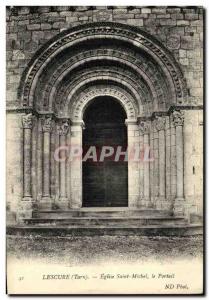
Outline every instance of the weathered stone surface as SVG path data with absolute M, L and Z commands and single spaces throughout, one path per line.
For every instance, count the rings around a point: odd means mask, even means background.
M 40 28 L 40 24 L 30 24 L 32 25 L 27 25 L 27 29 L 30 30 L 39 30 Z

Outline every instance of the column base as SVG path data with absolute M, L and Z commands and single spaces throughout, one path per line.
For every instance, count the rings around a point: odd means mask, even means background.
M 70 206 L 70 208 L 74 209 L 78 209 L 82 208 L 82 204 L 81 203 L 77 204 L 78 203 L 72 203 Z
M 48 196 L 44 196 L 39 203 L 39 208 L 42 209 L 47 210 L 51 210 L 52 208 L 52 199 Z
M 183 198 L 175 198 L 174 202 L 173 211 L 174 216 L 184 216 L 185 210 L 184 205 L 185 199 Z
M 128 200 L 128 207 L 132 209 L 137 208 L 139 204 L 139 195 L 129 195 Z
M 155 208 L 158 210 L 166 210 L 165 207 L 165 203 L 166 199 L 165 196 L 159 196 L 155 198 Z
M 19 203 L 17 215 L 17 219 L 18 223 L 22 223 L 23 221 L 23 219 L 27 219 L 32 218 L 32 214 L 36 207 L 34 202 L 32 198 L 33 197 L 27 196 L 25 197 L 23 197 L 22 201 Z
M 153 204 L 151 200 L 151 198 L 147 197 L 142 197 L 144 198 L 140 198 L 138 206 L 138 207 L 142 208 L 140 207 L 149 208 L 153 208 Z
M 60 197 L 58 201 L 57 200 L 56 204 L 59 208 L 60 209 L 68 209 L 69 207 L 69 203 L 68 198 L 64 197 Z

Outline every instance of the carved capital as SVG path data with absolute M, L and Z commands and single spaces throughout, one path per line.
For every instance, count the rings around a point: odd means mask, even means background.
M 50 116 L 45 116 L 47 117 L 43 117 L 42 120 L 42 128 L 43 132 L 51 132 L 52 128 L 52 117 Z
M 173 113 L 173 122 L 175 126 L 183 126 L 184 122 L 184 113 L 183 111 L 179 111 L 175 110 Z
M 69 121 L 67 120 L 60 120 L 58 124 L 57 125 L 57 131 L 59 135 L 67 135 L 67 134 L 69 130 Z
M 22 124 L 24 129 L 32 129 L 33 125 L 34 116 L 33 116 L 31 112 L 30 114 L 28 114 L 22 117 Z
M 139 125 L 139 131 L 141 135 L 145 134 L 149 134 L 150 128 L 150 123 L 149 122 L 141 121 Z
M 165 120 L 166 122 L 165 117 L 156 116 L 156 118 L 154 122 L 155 124 L 155 126 L 158 131 L 166 129 L 165 128 Z

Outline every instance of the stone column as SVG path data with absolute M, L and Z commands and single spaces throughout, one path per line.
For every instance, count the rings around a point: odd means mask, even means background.
M 159 147 L 159 193 L 160 201 L 165 200 L 165 196 L 166 188 L 165 190 L 166 185 L 166 181 L 165 172 L 166 168 L 165 163 L 166 165 L 165 146 L 165 117 L 158 117 L 157 115 L 155 122 L 156 129 L 158 130 L 158 134 L 159 138 L 158 137 Z
M 60 137 L 59 142 L 60 140 L 59 146 L 61 147 L 60 150 L 59 155 L 60 153 L 60 170 L 59 175 L 60 173 L 59 184 L 60 188 L 59 207 L 62 208 L 66 208 L 68 207 L 68 203 L 66 187 L 66 170 L 67 154 L 66 136 L 68 132 L 69 128 L 69 125 L 68 120 L 60 120 L 58 125 L 57 127 L 58 133 Z
M 153 122 L 151 122 L 150 125 L 150 156 L 150 165 L 149 163 L 150 170 L 149 168 L 150 176 L 150 197 L 152 205 L 153 208 L 155 203 L 154 198 L 154 167 L 154 139 L 153 126 Z
M 138 125 L 136 120 L 126 120 L 127 129 L 128 147 L 128 199 L 128 205 L 130 208 L 134 208 L 138 207 L 139 203 L 139 169 L 138 162 L 135 156 L 138 146 L 138 151 L 139 149 L 139 132 Z
M 31 185 L 32 181 L 31 175 L 32 159 L 32 132 L 33 122 L 33 118 L 32 113 L 22 117 L 23 130 L 24 130 L 23 136 L 24 142 L 23 140 L 24 148 L 24 154 L 23 152 L 24 158 L 24 162 L 23 171 L 24 169 L 23 178 L 23 187 L 24 185 L 23 194 L 23 200 L 26 201 L 31 201 L 32 199 L 32 189 Z
M 42 121 L 40 117 L 38 120 L 38 125 L 37 142 L 37 150 L 36 148 L 37 154 L 36 158 L 37 160 L 37 199 L 39 203 L 42 199 L 42 187 L 43 183 L 42 176 L 43 176 L 42 172 L 42 168 L 43 160 L 42 162 L 43 150 L 43 138 L 42 125 Z
M 42 119 L 43 123 L 42 122 L 43 138 L 43 180 L 42 203 L 42 207 L 47 209 L 51 209 L 52 203 L 51 204 L 50 185 L 50 142 L 52 126 L 52 118 L 51 116 L 47 116 Z
M 140 153 L 139 170 L 139 207 L 143 207 L 144 203 L 143 204 L 144 198 L 144 167 L 143 156 L 144 142 L 143 135 L 143 131 L 140 130 L 140 126 L 139 128 L 139 143 Z
M 171 207 L 171 171 L 171 141 L 170 124 L 170 120 L 169 116 L 166 116 L 165 134 L 166 142 L 166 198 L 168 202 L 169 200 L 169 205 L 170 207 L 168 209 L 172 208 Z
M 158 208 L 157 203 L 158 205 L 159 191 L 159 144 L 158 139 L 159 141 L 159 135 L 155 125 L 155 120 L 153 120 L 153 153 L 154 157 L 153 166 L 153 196 L 154 194 L 153 201 L 154 199 L 153 203 L 155 208 Z
M 171 190 L 170 195 L 171 193 L 171 198 L 172 202 L 175 198 L 176 196 L 176 132 L 175 127 L 173 123 L 173 119 L 171 115 L 170 117 L 170 127 L 171 125 L 170 134 L 171 134 L 170 141 L 171 148 L 170 155 L 171 156 L 170 163 L 171 168 L 170 173 L 171 173 L 170 178 Z
M 143 204 L 147 207 L 151 206 L 150 191 L 150 180 L 149 175 L 150 177 L 149 170 L 149 138 L 150 126 L 150 122 L 148 121 L 141 121 L 139 125 L 139 130 L 142 135 L 143 133 L 143 161 L 144 169 L 143 167 L 144 173 L 144 180 L 143 185 L 144 183 L 143 190 Z
M 32 159 L 32 134 L 33 120 L 33 116 L 31 113 L 22 117 L 23 133 L 23 198 L 20 204 L 20 211 L 18 215 L 18 219 L 27 218 L 31 218 L 32 216 L 33 207 L 32 198 L 32 179 L 31 175 Z
M 68 163 L 70 163 L 71 169 L 71 200 L 70 207 L 73 208 L 81 208 L 82 206 L 82 133 L 84 124 L 82 120 L 80 121 L 74 121 L 71 127 L 71 142 L 69 152 L 69 158 Z
M 183 153 L 184 155 L 183 146 L 183 131 L 184 117 L 184 113 L 181 111 L 174 111 L 173 114 L 173 121 L 176 128 L 176 176 L 177 181 L 176 184 L 176 198 L 174 204 L 174 214 L 177 215 L 183 215 L 184 213 L 184 168 Z

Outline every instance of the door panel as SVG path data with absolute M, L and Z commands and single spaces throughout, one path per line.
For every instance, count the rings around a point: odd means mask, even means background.
M 83 206 L 88 207 L 123 207 L 128 206 L 128 163 L 121 160 L 117 162 L 114 161 L 115 152 L 112 157 L 106 159 L 102 162 L 94 162 L 90 159 L 83 163 Z M 100 157 L 102 146 L 113 146 L 116 151 L 117 146 L 127 147 L 127 129 L 125 125 L 125 120 L 124 111 L 120 112 L 122 109 L 120 105 L 111 99 L 111 103 L 107 98 L 104 103 L 103 101 L 98 101 L 98 104 L 104 113 L 98 113 L 99 108 L 97 107 L 90 109 L 90 113 L 86 117 L 84 121 L 86 129 L 84 130 L 83 137 L 83 147 L 85 152 L 91 146 L 96 146 L 97 150 L 97 159 L 101 158 Z M 92 121 L 92 117 L 91 112 L 94 116 L 94 121 Z M 98 116 L 95 122 L 95 115 L 100 116 L 100 119 Z M 113 112 L 113 110 L 117 110 L 117 112 Z

